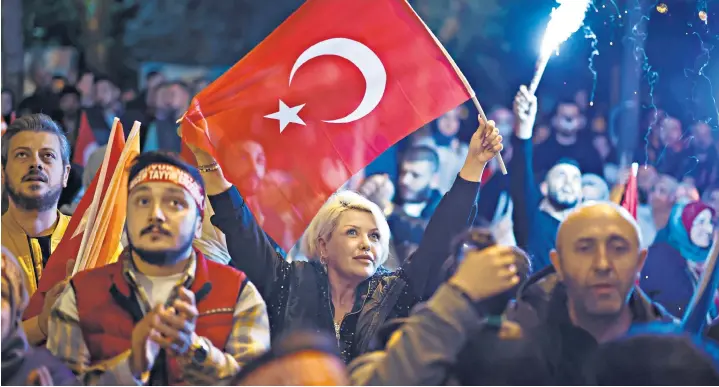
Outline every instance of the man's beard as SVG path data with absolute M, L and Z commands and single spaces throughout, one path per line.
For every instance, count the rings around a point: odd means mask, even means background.
M 185 257 L 190 249 L 194 238 L 191 234 L 178 248 L 174 249 L 158 251 L 152 251 L 135 247 L 128 233 L 128 244 L 130 249 L 136 253 L 138 257 L 147 263 L 157 266 L 168 266 L 176 263 Z
M 28 211 L 45 211 L 56 208 L 63 189 L 61 185 L 55 187 L 51 187 L 46 193 L 38 197 L 33 197 L 27 196 L 20 192 L 15 190 L 9 182 L 8 180 L 5 180 L 4 188 L 12 202 L 21 209 Z
M 432 190 L 429 186 L 419 191 L 414 193 L 410 193 L 406 198 L 403 193 L 402 202 L 404 204 L 414 204 L 423 203 L 428 201 L 432 191 Z
M 578 203 L 578 200 L 576 199 L 568 201 L 566 200 L 561 200 L 557 197 L 557 193 L 550 192 L 547 198 L 551 206 L 557 210 L 561 211 L 575 207 Z

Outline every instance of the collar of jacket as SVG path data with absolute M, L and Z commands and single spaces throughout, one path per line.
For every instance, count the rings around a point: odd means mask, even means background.
M 9 212 L 2 216 L 2 245 L 15 255 L 25 273 L 27 290 L 31 297 L 37 289 L 37 285 L 43 269 L 42 254 L 39 245 L 35 246 L 37 243 L 32 244 L 28 240 L 28 236 Z M 69 224 L 71 218 L 57 211 L 58 217 L 55 227 L 51 235 L 51 243 L 50 248 L 52 253 L 60 242 Z

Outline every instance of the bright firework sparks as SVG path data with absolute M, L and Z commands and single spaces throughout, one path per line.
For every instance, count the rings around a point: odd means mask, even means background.
M 537 70 L 530 86 L 530 92 L 534 93 L 540 81 L 547 63 L 553 52 L 583 25 L 586 13 L 592 2 L 591 0 L 557 0 L 559 6 L 553 9 L 551 15 L 551 19 L 546 29 L 543 40 L 540 52 L 540 57 L 537 63 Z

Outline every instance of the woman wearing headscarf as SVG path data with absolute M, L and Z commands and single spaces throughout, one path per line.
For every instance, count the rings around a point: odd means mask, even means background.
M 641 274 L 640 287 L 654 300 L 661 304 L 676 317 L 682 316 L 694 293 L 702 272 L 711 247 L 713 227 L 712 219 L 716 211 L 700 200 L 687 203 L 677 203 L 673 208 L 667 226 L 658 232 L 654 242 L 649 248 L 646 262 Z M 715 305 L 710 312 L 712 318 L 717 317 L 717 309 Z
M 79 385 L 79 382 L 74 375 L 64 364 L 43 348 L 33 348 L 29 345 L 22 327 L 22 315 L 29 302 L 29 297 L 23 281 L 24 276 L 19 264 L 13 255 L 3 247 L 2 252 L 2 371 L 2 385 L 24 385 L 35 384 L 39 380 L 42 385 Z
M 288 262 L 278 255 L 236 189 L 227 182 L 212 156 L 197 149 L 193 149 L 207 187 L 208 196 L 216 213 L 211 222 L 225 234 L 233 265 L 247 274 L 267 302 L 272 334 L 276 337 L 284 332 L 298 328 L 309 328 L 336 336 L 342 359 L 346 362 L 366 351 L 370 342 L 383 322 L 393 318 L 406 317 L 415 304 L 430 297 L 441 283 L 438 273 L 447 256 L 452 239 L 471 225 L 475 214 L 479 182 L 486 164 L 502 150 L 501 138 L 493 122 L 489 121 L 478 128 L 471 141 L 469 153 L 451 189 L 444 196 L 428 224 L 419 248 L 396 272 L 390 272 L 381 266 L 388 260 L 390 232 L 386 218 L 378 206 L 363 196 L 350 191 L 341 191 L 328 199 L 311 222 L 302 241 L 302 252 L 309 262 Z

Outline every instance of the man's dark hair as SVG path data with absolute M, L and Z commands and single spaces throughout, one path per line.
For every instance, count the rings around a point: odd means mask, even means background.
M 79 98 L 81 97 L 81 93 L 79 91 L 76 87 L 69 85 L 65 85 L 61 91 L 60 90 L 59 97 L 61 98 L 66 95 L 73 94 L 77 96 Z
M 601 345 L 592 360 L 587 365 L 585 370 L 589 385 L 719 385 L 719 370 L 717 366 L 717 360 L 709 343 L 680 334 L 645 334 L 631 336 Z
M 411 147 L 405 151 L 402 160 L 404 162 L 428 161 L 433 164 L 433 171 L 436 172 L 439 168 L 440 160 L 437 151 L 431 147 L 422 145 Z
M 581 116 L 585 114 L 580 105 L 576 101 L 573 96 L 567 95 L 562 95 L 558 97 L 557 101 L 552 110 L 550 117 L 555 117 L 558 113 L 560 106 L 565 105 L 573 105 L 577 107 Z
M 205 188 L 205 183 L 198 169 L 182 160 L 173 152 L 157 151 L 143 153 L 136 157 L 131 167 L 129 174 L 128 182 L 133 180 L 134 177 L 138 175 L 141 170 L 150 165 L 155 164 L 169 164 L 181 169 L 191 175 L 200 185 L 204 192 Z
M 162 74 L 159 70 L 155 69 L 150 71 L 146 74 L 145 79 L 149 81 L 152 78 L 158 75 L 162 75 Z
M 576 167 L 581 170 L 579 162 L 575 159 L 566 157 L 562 157 L 553 165 L 557 166 L 555 165 L 565 164 L 572 165 Z
M 56 122 L 55 122 L 46 114 L 39 113 L 22 116 L 18 118 L 10 124 L 2 137 L 2 167 L 5 168 L 8 163 L 10 142 L 14 136 L 22 132 L 42 132 L 55 134 L 58 138 L 60 142 L 61 158 L 64 166 L 69 165 L 71 150 L 70 144 L 65 134 Z

